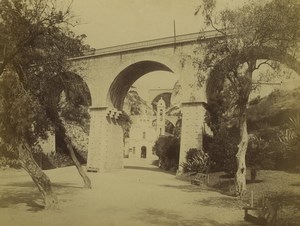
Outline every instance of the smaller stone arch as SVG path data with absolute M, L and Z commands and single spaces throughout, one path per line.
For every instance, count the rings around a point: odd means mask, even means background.
M 157 110 L 157 102 L 162 98 L 164 101 L 166 105 L 166 109 L 168 109 L 171 105 L 171 100 L 172 92 L 163 92 L 159 94 L 155 97 L 153 99 L 151 102 L 152 107 L 154 110 L 155 113 Z
M 165 127 L 166 131 L 168 134 L 172 134 L 172 135 L 174 134 L 174 130 L 176 125 L 174 124 L 174 120 L 171 119 L 170 121 L 167 116 L 165 124 L 166 125 Z M 152 124 L 155 128 L 156 127 L 156 123 L 157 119 L 153 119 L 155 120 L 152 120 Z
M 224 59 L 218 64 L 214 68 L 210 73 L 208 78 L 206 82 L 206 90 L 207 102 L 209 103 L 214 96 L 215 95 L 222 90 L 226 75 L 226 73 L 229 73 L 229 69 L 233 67 L 230 67 L 236 65 L 240 65 L 250 60 L 262 60 L 267 59 L 275 61 L 284 64 L 289 68 L 293 70 L 300 76 L 300 63 L 297 58 L 292 55 L 288 53 L 283 53 L 276 49 L 271 47 L 254 47 L 243 51 L 237 56 L 231 56 L 231 55 Z

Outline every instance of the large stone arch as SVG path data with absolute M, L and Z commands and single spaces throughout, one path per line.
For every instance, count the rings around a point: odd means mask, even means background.
M 182 134 L 180 148 L 180 162 L 185 161 L 185 152 L 192 148 L 201 148 L 202 142 L 200 139 L 205 112 L 203 106 L 206 99 L 204 88 L 193 86 L 197 81 L 195 75 L 197 70 L 193 65 L 192 55 L 197 43 L 193 35 L 181 43 L 177 43 L 176 48 L 170 43 L 165 44 L 160 42 L 156 44 L 151 41 L 151 45 L 147 42 L 142 45 L 140 43 L 128 46 L 114 47 L 97 51 L 93 54 L 79 57 L 71 59 L 73 69 L 79 72 L 88 85 L 91 94 L 92 104 L 90 108 L 90 126 L 87 169 L 92 170 L 97 170 L 104 171 L 107 169 L 122 168 L 122 152 L 119 152 L 121 155 L 110 151 L 122 149 L 119 142 L 110 143 L 111 136 L 115 140 L 122 140 L 120 127 L 116 119 L 120 116 L 120 111 L 123 107 L 124 95 L 128 89 L 129 84 L 139 77 L 131 78 L 127 82 L 128 76 L 121 75 L 129 75 L 131 71 L 135 72 L 135 69 L 139 69 L 141 75 L 147 71 L 147 65 L 154 63 L 156 70 L 172 71 L 174 74 L 179 75 L 179 83 L 183 91 L 182 95 L 178 95 L 178 104 L 181 104 L 182 114 Z M 141 65 L 146 66 L 146 68 L 140 69 Z M 119 131 L 112 131 L 117 127 Z M 124 87 L 121 85 L 125 83 Z
M 180 163 L 185 161 L 186 152 L 191 148 L 202 148 L 202 130 L 205 112 L 203 106 L 203 102 L 206 98 L 202 89 L 197 89 L 191 88 L 188 84 L 194 82 L 195 69 L 191 61 L 187 59 L 183 66 L 178 53 L 171 51 L 168 50 L 165 54 L 149 52 L 146 53 L 122 54 L 117 57 L 107 57 L 106 59 L 98 58 L 88 60 L 89 69 L 87 79 L 93 88 L 92 97 L 93 105 L 90 109 L 91 118 L 89 140 L 87 168 L 92 171 L 105 171 L 115 169 L 119 169 L 123 167 L 123 153 L 124 149 L 123 138 L 123 132 L 118 120 L 122 112 L 125 96 L 130 87 L 137 79 L 150 72 L 157 71 L 168 71 L 178 75 L 179 79 L 185 90 L 185 94 L 182 98 L 182 133 L 180 147 Z
M 118 73 L 118 74 L 110 86 L 107 97 L 108 104 L 119 110 L 121 110 L 123 107 L 125 97 L 129 89 L 133 83 L 144 75 L 151 72 L 158 71 L 165 71 L 169 72 L 174 73 L 174 72 L 170 67 L 165 64 L 158 61 L 148 60 L 143 60 L 134 63 L 128 66 Z
M 117 68 L 110 73 L 110 81 L 106 81 L 106 85 L 103 86 L 102 97 L 106 99 L 104 106 L 95 106 L 90 108 L 91 120 L 90 137 L 88 159 L 88 170 L 96 170 L 105 171 L 115 169 L 119 169 L 123 167 L 123 152 L 124 146 L 123 131 L 120 125 L 120 118 L 122 113 L 125 96 L 134 82 L 146 74 L 155 71 L 165 71 L 173 73 L 178 69 L 167 60 L 162 57 L 151 57 L 147 59 L 138 58 L 124 62 Z

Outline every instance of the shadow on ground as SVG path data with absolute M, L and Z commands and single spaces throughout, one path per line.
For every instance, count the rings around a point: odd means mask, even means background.
M 11 208 L 11 206 L 24 205 L 28 207 L 27 211 L 35 212 L 40 211 L 44 209 L 43 201 L 41 193 L 38 190 L 33 182 L 28 181 L 24 182 L 19 182 L 9 183 L 4 185 L 0 185 L 3 187 L 0 190 L 1 193 L 0 198 L 0 208 Z M 52 183 L 52 187 L 54 188 L 56 193 L 59 195 L 69 194 L 73 194 L 77 189 L 81 189 L 81 187 L 74 186 L 69 183 L 60 183 L 58 184 Z
M 13 205 L 17 205 L 24 204 L 29 208 L 26 210 L 34 212 L 40 211 L 44 209 L 43 205 L 38 204 L 38 202 L 41 202 L 42 198 L 39 192 L 31 189 L 29 189 L 22 191 L 16 191 L 16 189 L 10 188 L 12 189 L 8 189 L 2 190 L 2 194 L 0 197 L 0 208 L 8 208 L 12 206 Z
M 300 182 L 296 183 L 293 183 L 290 185 L 295 186 L 300 186 Z
M 178 215 L 180 214 L 170 211 L 161 209 L 147 208 L 149 209 L 144 209 L 138 214 L 136 218 L 144 223 L 151 224 L 159 226 L 159 225 L 168 226 L 194 226 L 199 225 L 203 226 L 210 225 L 218 226 L 235 225 L 233 226 L 241 225 L 245 225 L 244 222 L 238 222 L 235 224 L 230 223 L 230 224 L 219 223 L 218 221 L 211 219 L 197 217 L 193 219 L 187 219 L 182 215 Z
M 230 196 L 224 197 L 210 197 L 206 199 L 196 200 L 195 201 L 196 204 L 207 206 L 224 207 L 222 208 L 233 207 L 241 207 L 242 205 L 242 203 L 234 197 Z M 189 185 L 179 185 L 175 186 L 171 185 L 163 185 L 163 187 L 179 189 L 182 191 L 187 192 L 207 193 L 213 191 L 215 191 L 205 187 L 204 190 L 201 186 Z M 216 191 L 219 193 L 221 192 Z
M 197 186 L 189 184 L 185 185 L 171 185 L 165 184 L 167 185 L 161 185 L 162 187 L 178 189 L 185 192 L 208 192 L 207 187 Z
M 243 205 L 242 201 L 235 199 L 237 198 L 229 197 L 210 197 L 208 198 L 203 199 L 199 200 L 196 200 L 195 203 L 199 205 L 210 206 L 212 206 L 224 208 L 241 208 Z
M 151 171 L 165 173 L 173 175 L 177 174 L 174 172 L 162 170 L 163 169 L 153 167 L 139 166 L 124 166 L 124 169 L 142 170 Z

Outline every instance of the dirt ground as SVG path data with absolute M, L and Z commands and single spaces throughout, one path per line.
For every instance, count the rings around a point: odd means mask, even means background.
M 52 181 L 59 200 L 60 210 L 50 211 L 43 210 L 41 206 L 42 200 L 38 191 L 27 173 L 21 170 L 0 170 L 0 226 L 33 226 L 37 225 L 66 226 L 70 225 L 75 226 L 119 226 L 141 226 L 145 225 L 166 226 L 185 226 L 192 225 L 196 226 L 217 225 L 250 225 L 243 221 L 243 210 L 235 204 L 236 200 L 231 197 L 225 196 L 217 192 L 205 190 L 195 185 L 191 185 L 187 182 L 176 179 L 174 175 L 160 170 L 155 166 L 150 165 L 149 161 L 142 159 L 135 161 L 127 159 L 124 170 L 104 173 L 89 173 L 93 186 L 92 190 L 81 189 L 82 182 L 74 166 L 46 171 Z

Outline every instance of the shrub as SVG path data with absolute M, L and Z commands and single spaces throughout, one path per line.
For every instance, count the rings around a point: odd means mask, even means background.
M 16 159 L 10 159 L 2 156 L 1 158 L 0 156 L 0 167 L 6 167 L 15 168 L 17 169 L 21 167 L 20 162 Z
M 196 172 L 207 173 L 209 169 L 210 165 L 210 159 L 207 153 L 206 153 L 202 150 L 195 149 L 191 149 L 187 152 L 186 157 L 186 162 L 181 163 L 182 168 L 185 173 L 188 172 Z
M 259 136 L 250 136 L 249 141 L 248 147 L 246 155 L 246 160 L 247 166 L 248 166 L 252 169 L 256 170 L 263 169 L 278 169 L 283 159 L 283 148 L 281 144 L 277 141 L 275 140 L 266 140 L 262 138 Z
M 178 169 L 179 155 L 180 144 L 180 140 L 176 137 L 172 136 L 160 136 L 156 141 L 153 150 L 159 158 L 159 166 L 164 169 L 169 170 L 174 170 Z
M 11 149 L 6 145 L 2 143 L 2 145 L 0 142 L 0 167 L 7 167 L 16 168 L 20 168 L 20 162 L 18 160 L 18 156 L 17 152 L 16 152 L 12 149 Z
M 296 115 L 294 116 L 289 118 L 289 122 L 287 124 L 288 128 L 284 131 L 280 131 L 278 135 L 279 140 L 282 145 L 283 145 L 285 152 L 285 156 L 286 164 L 287 162 L 291 169 L 292 168 L 299 166 L 300 156 L 300 115 Z
M 234 131 L 230 131 L 226 129 L 222 129 L 217 133 L 213 137 L 208 135 L 204 135 L 203 140 L 203 145 L 204 149 L 210 157 L 211 163 L 211 171 L 224 171 L 229 174 L 235 174 L 237 167 L 236 162 L 236 158 L 235 156 L 237 152 L 238 136 Z

